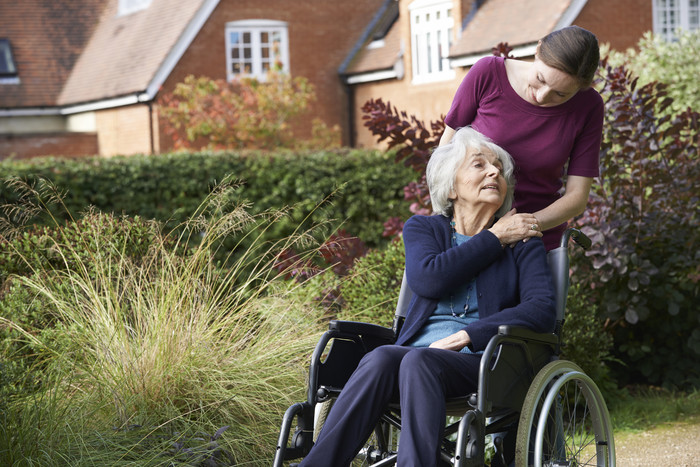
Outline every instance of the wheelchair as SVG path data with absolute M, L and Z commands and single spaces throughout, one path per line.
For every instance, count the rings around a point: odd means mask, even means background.
M 568 244 L 570 240 L 587 250 L 592 242 L 578 229 L 567 229 L 562 236 L 560 246 L 547 254 L 555 289 L 557 316 L 554 333 L 541 334 L 511 326 L 501 326 L 486 348 L 481 360 L 477 393 L 447 400 L 447 419 L 440 453 L 442 465 L 483 467 L 489 458 L 492 466 L 510 465 L 513 454 L 511 438 L 515 435 L 514 462 L 515 467 L 536 466 L 615 466 L 615 454 L 613 433 L 607 406 L 596 384 L 575 363 L 559 359 L 569 280 Z M 404 274 L 392 329 L 368 323 L 333 320 L 319 341 L 312 355 L 306 401 L 289 406 L 283 418 L 273 466 L 294 465 L 291 461 L 303 458 L 310 450 L 325 418 L 326 413 L 365 353 L 381 345 L 393 343 L 403 321 L 412 295 Z M 370 437 L 353 462 L 353 466 L 396 466 L 401 424 L 399 402 L 388 406 Z

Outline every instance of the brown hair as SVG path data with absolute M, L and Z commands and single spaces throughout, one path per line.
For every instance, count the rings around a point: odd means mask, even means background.
M 599 64 L 599 45 L 596 36 L 589 31 L 577 26 L 570 26 L 552 32 L 543 38 L 538 45 L 537 52 L 538 57 L 547 65 L 564 72 L 578 79 L 582 87 L 589 87 L 592 83 L 596 71 Z

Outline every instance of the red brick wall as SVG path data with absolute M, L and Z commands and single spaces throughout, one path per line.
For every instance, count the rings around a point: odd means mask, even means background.
M 589 0 L 576 19 L 575 24 L 590 30 L 597 35 L 600 43 L 609 43 L 613 49 L 622 51 L 636 46 L 639 40 L 645 32 L 652 30 L 652 0 Z
M 161 94 L 170 91 L 189 74 L 208 76 L 215 79 L 226 79 L 225 27 L 227 22 L 250 19 L 264 19 L 288 22 L 291 75 L 307 77 L 316 88 L 317 99 L 311 112 L 296 121 L 296 129 L 302 134 L 310 134 L 312 118 L 319 117 L 330 126 L 339 125 L 343 128 L 344 138 L 348 141 L 348 97 L 337 70 L 385 0 L 328 1 L 324 0 L 307 0 L 299 2 L 284 0 L 222 0 L 207 22 L 164 84 Z M 161 127 L 161 150 L 168 150 L 171 146 L 170 140 L 163 132 Z
M 48 133 L 44 134 L 0 135 L 0 160 L 11 158 L 27 158 L 50 155 L 71 157 L 88 156 L 99 154 L 97 137 L 96 133 Z

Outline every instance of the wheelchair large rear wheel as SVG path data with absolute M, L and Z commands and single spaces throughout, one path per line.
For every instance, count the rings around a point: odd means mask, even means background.
M 550 363 L 538 373 L 529 389 L 521 412 L 516 443 L 516 467 L 535 466 L 563 467 L 568 466 L 596 466 L 615 467 L 615 456 L 613 434 L 608 411 L 600 391 L 593 381 L 574 363 L 562 359 Z

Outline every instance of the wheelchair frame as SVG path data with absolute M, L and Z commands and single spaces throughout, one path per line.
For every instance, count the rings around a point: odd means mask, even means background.
M 607 407 L 595 383 L 572 362 L 559 359 L 568 288 L 569 259 L 567 246 L 570 239 L 586 250 L 592 242 L 578 229 L 567 229 L 562 236 L 560 246 L 547 254 L 555 289 L 557 316 L 554 333 L 541 334 L 519 327 L 502 326 L 486 347 L 481 360 L 477 393 L 447 400 L 447 415 L 462 418 L 446 426 L 441 448 L 441 459 L 456 467 L 484 466 L 486 435 L 491 435 L 496 449 L 494 465 L 505 465 L 502 442 L 498 434 L 517 423 L 515 467 L 589 465 L 615 467 L 614 439 Z M 307 400 L 290 406 L 283 418 L 273 466 L 282 467 L 284 462 L 304 457 L 312 447 L 318 430 L 317 423 L 317 405 L 333 401 L 340 392 L 364 354 L 381 345 L 392 344 L 400 330 L 412 295 L 404 274 L 392 329 L 368 323 L 333 320 L 317 344 L 311 358 Z M 396 465 L 397 448 L 392 442 L 392 430 L 400 430 L 400 409 L 398 404 L 390 404 L 381 417 L 371 441 L 358 454 L 361 465 L 384 466 Z M 576 425 L 577 433 L 569 432 L 573 423 L 566 423 L 565 417 L 577 417 L 581 415 L 587 419 L 583 428 Z M 298 425 L 290 440 L 291 429 L 295 419 Z M 572 397 L 576 400 L 573 405 L 566 405 Z

